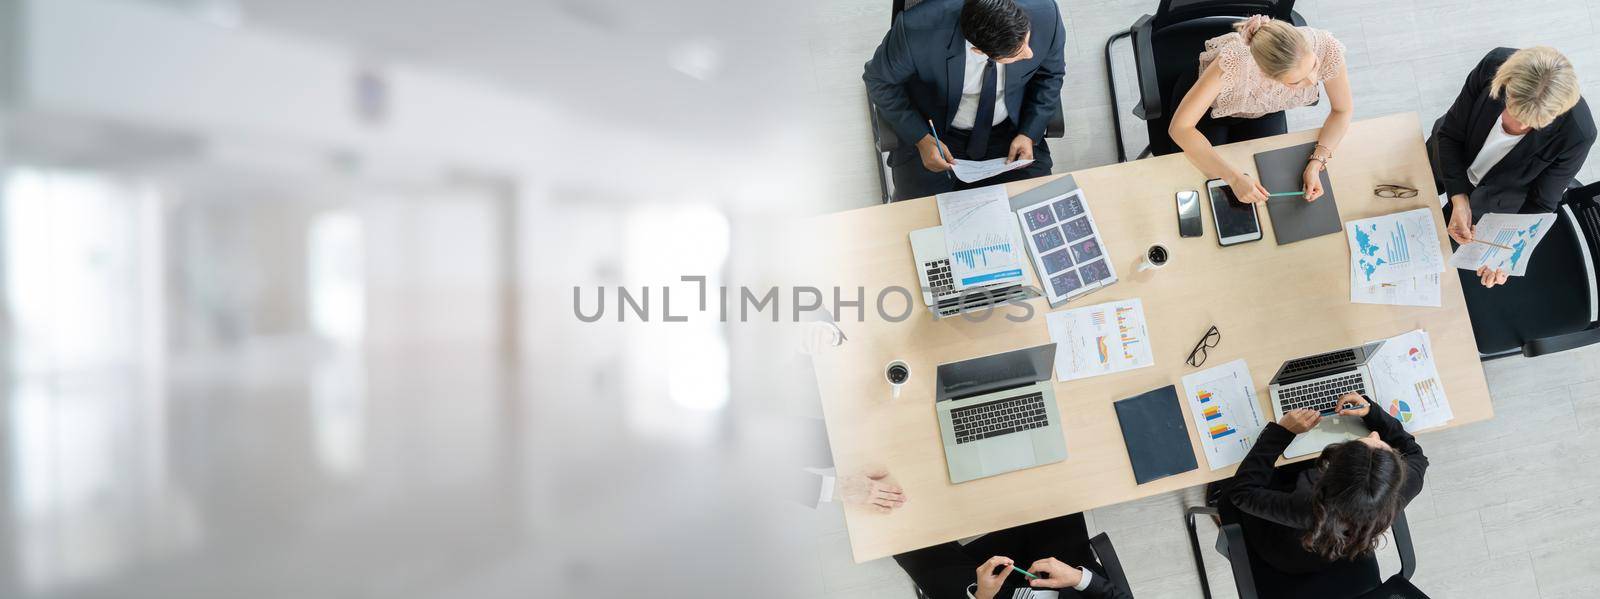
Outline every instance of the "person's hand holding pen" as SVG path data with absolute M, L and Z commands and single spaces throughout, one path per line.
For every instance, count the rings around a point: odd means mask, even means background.
M 993 556 L 977 568 L 976 575 L 976 589 L 972 596 L 978 599 L 993 599 L 1011 572 L 1014 563 L 1012 559 L 1002 556 Z
M 1370 410 L 1371 404 L 1366 398 L 1359 394 L 1354 392 L 1348 392 L 1338 397 L 1338 409 L 1337 413 L 1344 416 L 1365 417 Z
M 1475 230 L 1469 196 L 1462 194 L 1457 194 L 1451 197 L 1451 213 L 1447 229 L 1448 234 L 1457 244 L 1464 245 L 1471 242 L 1475 236 Z
M 916 144 L 925 168 L 931 172 L 947 172 L 952 169 L 955 161 L 949 149 L 939 138 L 933 123 L 930 119 L 928 122 L 930 134 L 922 137 Z
M 1029 569 L 1029 573 L 1037 573 L 1043 576 L 1033 576 L 1029 582 L 1030 586 L 1036 588 L 1062 589 L 1076 587 L 1082 582 L 1083 570 L 1053 558 L 1046 558 L 1034 562 Z
M 948 158 L 950 152 L 946 146 L 931 135 L 926 135 L 916 144 L 924 167 L 931 172 L 946 172 L 953 168 L 953 160 Z
M 1304 185 L 1302 193 L 1306 202 L 1311 202 L 1317 200 L 1324 192 L 1321 182 L 1321 173 L 1323 169 L 1323 163 L 1312 159 L 1308 164 L 1304 172 Z

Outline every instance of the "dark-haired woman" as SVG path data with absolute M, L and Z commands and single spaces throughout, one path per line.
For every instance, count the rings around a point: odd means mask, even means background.
M 1303 574 L 1323 571 L 1370 554 L 1395 518 L 1421 490 L 1428 461 L 1414 437 L 1395 418 L 1381 409 L 1373 409 L 1370 399 L 1352 392 L 1339 399 L 1339 415 L 1360 417 L 1372 433 L 1362 438 L 1329 446 L 1312 465 L 1290 464 L 1279 470 L 1273 465 L 1297 434 L 1308 431 L 1320 421 L 1320 414 L 1309 409 L 1287 412 L 1279 422 L 1267 425 L 1242 463 L 1225 494 L 1233 509 L 1224 508 L 1225 522 L 1232 511 L 1239 520 L 1251 552 L 1278 571 L 1288 574 Z

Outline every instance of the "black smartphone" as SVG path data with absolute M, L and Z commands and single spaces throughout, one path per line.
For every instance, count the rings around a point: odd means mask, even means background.
M 1203 235 L 1200 197 L 1198 192 L 1194 190 L 1177 191 L 1176 200 L 1180 237 L 1199 237 Z

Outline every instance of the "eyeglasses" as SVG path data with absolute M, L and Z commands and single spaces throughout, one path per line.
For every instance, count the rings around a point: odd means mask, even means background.
M 1204 364 L 1208 356 L 1207 350 L 1216 347 L 1220 341 L 1221 335 L 1219 329 L 1213 325 L 1191 352 L 1186 362 L 1191 366 L 1195 367 L 1199 367 Z
M 1418 190 L 1413 188 L 1397 185 L 1385 184 L 1375 186 L 1374 193 L 1378 198 L 1401 199 L 1415 198 L 1418 194 Z

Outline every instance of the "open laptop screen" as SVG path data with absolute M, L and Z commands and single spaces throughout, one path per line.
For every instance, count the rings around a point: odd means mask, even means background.
M 1056 347 L 1054 343 L 940 365 L 937 370 L 936 400 L 958 399 L 1031 384 L 1049 378 Z

